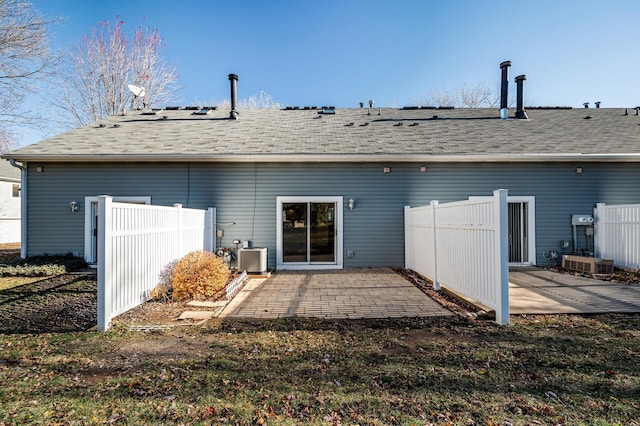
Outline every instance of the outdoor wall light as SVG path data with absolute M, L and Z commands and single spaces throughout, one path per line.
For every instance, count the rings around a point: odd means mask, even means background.
M 72 213 L 78 211 L 79 207 L 78 203 L 75 201 L 71 201 L 69 204 Z
M 355 202 L 353 198 L 351 198 L 348 202 L 348 207 L 350 210 L 354 210 L 353 209 L 355 205 Z
M 383 173 L 385 173 L 386 174 L 391 172 L 391 168 L 389 167 L 384 167 L 383 169 Z

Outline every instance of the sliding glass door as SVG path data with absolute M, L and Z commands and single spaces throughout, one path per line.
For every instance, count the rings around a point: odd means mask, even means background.
M 338 244 L 338 221 L 342 207 L 342 200 L 324 199 L 317 197 L 306 199 L 299 197 L 279 199 L 278 246 L 279 250 L 278 259 L 279 267 L 330 266 L 337 266 L 339 262 L 338 252 L 342 253 Z

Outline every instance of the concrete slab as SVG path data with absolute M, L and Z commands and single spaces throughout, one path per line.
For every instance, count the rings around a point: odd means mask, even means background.
M 365 268 L 334 271 L 322 271 L 278 272 L 267 279 L 259 280 L 252 279 L 221 313 L 221 317 L 265 318 L 298 317 L 343 318 L 374 318 L 448 316 L 453 314 L 427 296 L 395 272 L 386 268 Z
M 178 319 L 183 320 L 187 319 L 200 320 L 207 320 L 213 318 L 216 313 L 215 311 L 185 311 L 180 315 Z
M 512 314 L 542 314 L 565 313 L 635 313 L 640 312 L 640 286 L 616 283 L 562 273 L 538 268 L 529 270 L 514 270 L 509 272 L 510 291 L 510 310 Z
M 213 302 L 207 301 L 191 301 L 187 303 L 187 306 L 198 307 L 210 308 L 214 308 L 226 306 L 227 302 L 226 300 L 222 301 Z

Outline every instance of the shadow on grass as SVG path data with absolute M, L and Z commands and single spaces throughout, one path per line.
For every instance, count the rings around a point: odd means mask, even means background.
M 324 345 L 331 358 L 358 365 L 351 378 L 347 370 L 336 371 L 336 376 L 326 378 L 344 383 L 364 381 L 383 388 L 403 390 L 437 386 L 448 392 L 499 392 L 532 393 L 545 399 L 545 392 L 594 395 L 603 397 L 640 399 L 640 388 L 636 360 L 640 353 L 640 345 L 631 333 L 640 329 L 640 315 L 607 314 L 606 315 L 532 316 L 521 318 L 511 327 L 500 327 L 491 322 L 472 321 L 462 318 L 411 318 L 368 320 L 332 320 L 291 318 L 274 320 L 222 320 L 208 332 L 249 336 L 261 334 L 302 332 L 332 337 Z M 251 368 L 252 374 L 283 374 L 309 378 L 312 372 L 299 369 L 304 363 L 282 363 L 286 358 L 279 358 L 280 362 L 274 363 L 264 360 Z M 216 363 L 222 362 L 228 370 L 237 368 L 234 374 L 248 371 L 250 356 L 227 363 L 218 356 Z M 348 344 L 350 339 L 365 344 L 370 350 Z M 331 347 L 340 348 L 337 353 L 330 353 Z M 275 371 L 278 365 L 282 365 L 282 371 Z
M 79 331 L 86 331 L 97 324 L 97 285 L 94 274 L 66 274 L 53 277 L 49 277 L 35 282 L 0 291 L 0 334 L 28 334 L 59 333 Z
M 343 423 L 393 424 L 431 423 L 438 424 L 500 424 L 508 418 L 515 424 L 589 424 L 593 418 L 616 420 L 616 424 L 630 424 L 640 416 L 640 380 L 636 366 L 640 343 L 634 336 L 640 324 L 639 316 L 610 315 L 602 316 L 532 316 L 515 318 L 511 327 L 460 318 L 414 318 L 367 320 L 330 320 L 291 318 L 275 320 L 218 320 L 201 327 L 192 327 L 162 332 L 134 333 L 124 330 L 109 332 L 109 338 L 81 333 L 76 341 L 65 342 L 62 336 L 54 336 L 51 357 L 24 360 L 28 374 L 43 374 L 62 379 L 46 381 L 36 389 L 24 383 L 19 369 L 5 369 L 12 392 L 5 400 L 14 399 L 16 407 L 33 411 L 46 404 L 26 405 L 30 398 L 45 401 L 53 395 L 62 403 L 90 404 L 90 410 L 110 410 L 114 403 L 126 413 L 129 423 L 206 422 L 253 424 L 261 417 L 293 423 L 335 423 L 326 416 L 340 418 Z M 61 412 L 61 419 L 71 422 L 81 413 L 72 405 Z M 170 419 L 161 407 L 168 407 L 167 401 L 177 405 Z M 17 367 L 25 355 L 19 352 L 10 366 Z

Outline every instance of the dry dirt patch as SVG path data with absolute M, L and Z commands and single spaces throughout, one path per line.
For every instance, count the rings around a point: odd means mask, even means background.
M 20 256 L 20 247 L 21 247 L 20 243 L 4 243 L 0 245 L 0 263 L 18 259 Z
M 137 327 L 143 328 L 156 326 L 169 328 L 176 326 L 200 324 L 202 320 L 184 319 L 179 319 L 180 315 L 186 311 L 208 311 L 217 310 L 215 308 L 188 306 L 187 302 L 161 301 L 152 300 L 130 310 L 115 318 L 112 322 L 113 327 L 122 327 L 126 328 Z

